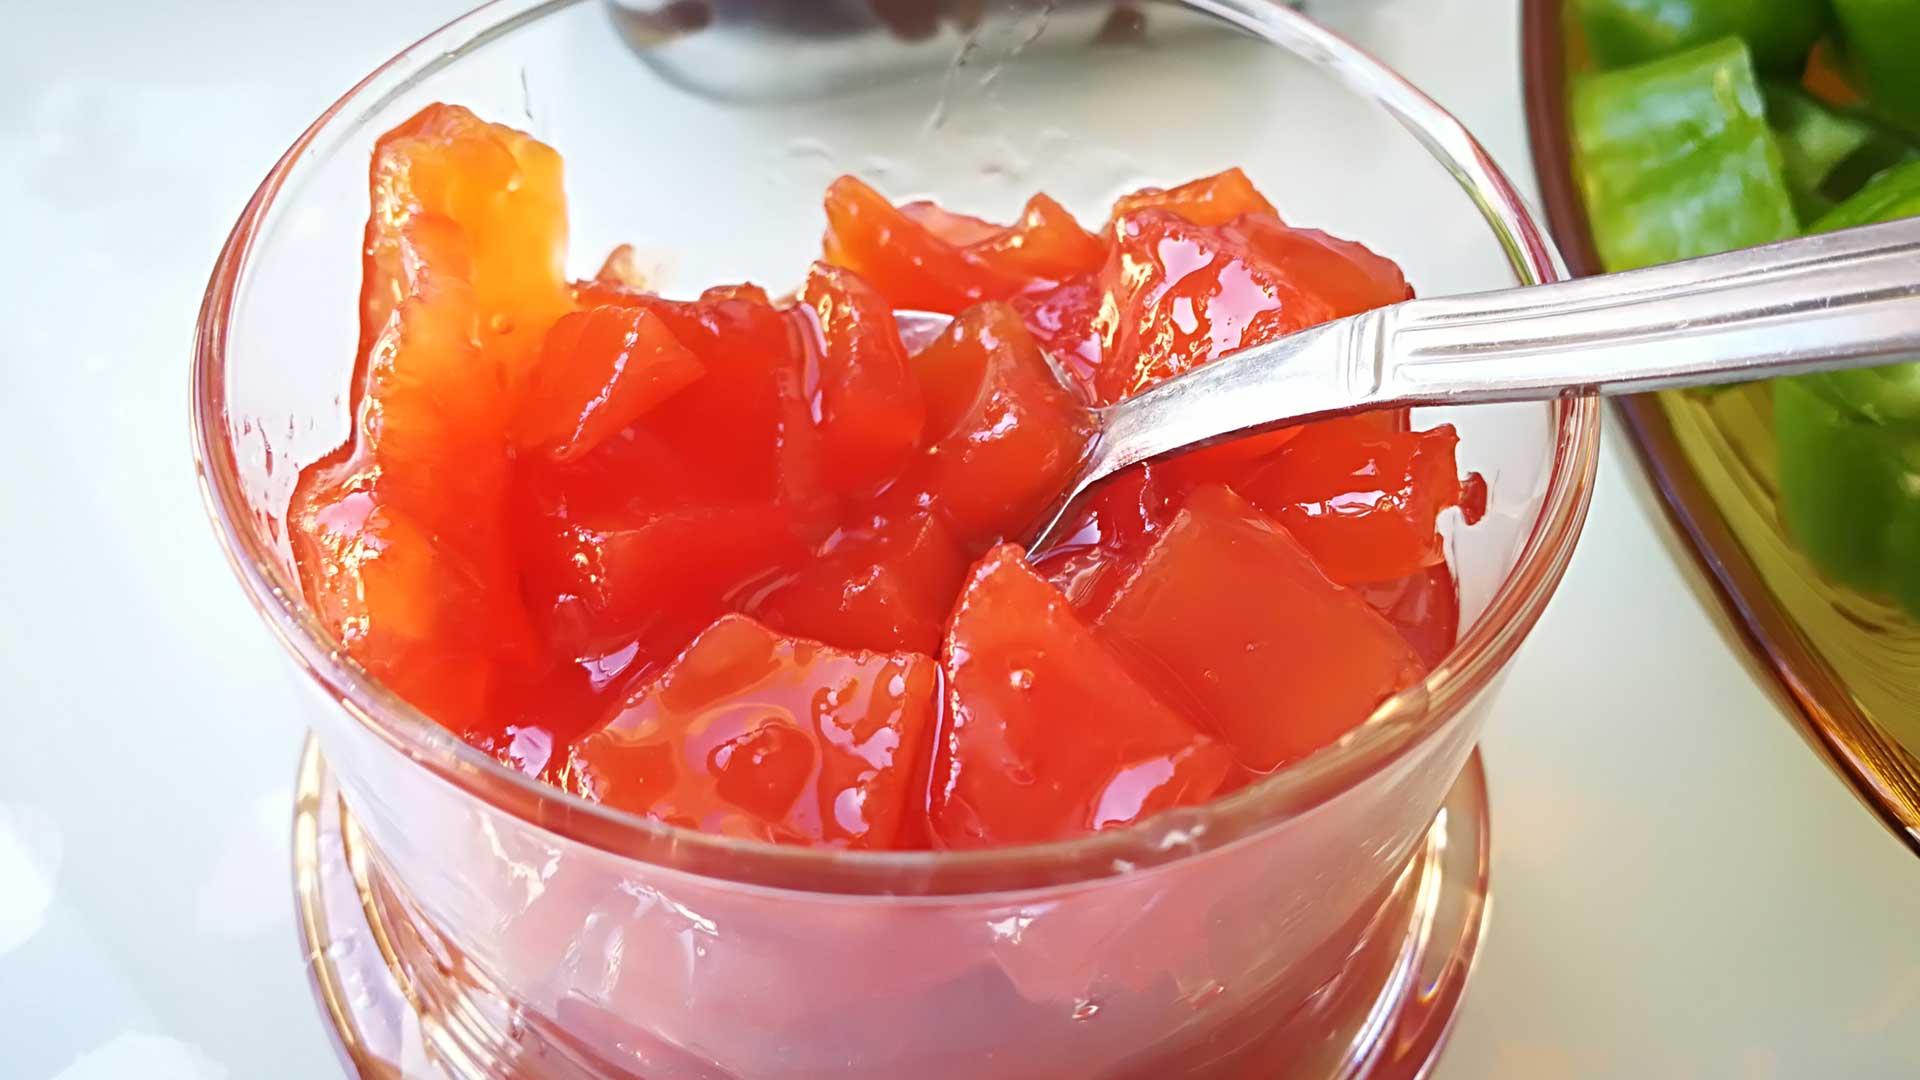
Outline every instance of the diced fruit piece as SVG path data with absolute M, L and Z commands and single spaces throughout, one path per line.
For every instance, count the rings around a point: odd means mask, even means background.
M 952 620 L 942 660 L 948 698 L 946 724 L 935 752 L 930 810 L 936 842 L 955 848 L 1052 840 L 1137 821 L 1167 808 L 1204 801 L 1218 789 L 1233 763 L 1226 749 L 1199 732 L 1140 683 L 1131 669 L 1082 622 L 1059 592 L 1033 574 L 1015 547 L 1002 544 L 974 567 Z
M 510 638 L 526 643 L 523 619 L 515 609 L 509 582 L 501 596 L 490 567 L 474 566 L 406 513 L 380 501 L 378 475 L 348 471 L 307 474 L 297 488 L 289 512 L 290 538 L 303 573 L 304 593 L 320 621 L 366 669 L 417 708 L 457 731 L 482 722 L 503 648 Z
M 1327 304 L 1334 318 L 1343 317 L 1413 298 L 1414 293 L 1397 265 L 1359 243 L 1332 236 L 1320 230 L 1289 227 L 1273 216 L 1252 214 L 1233 221 L 1227 231 L 1243 240 L 1252 253 L 1277 268 Z
M 406 293 L 372 343 L 357 409 L 354 454 L 399 471 L 392 482 L 407 485 L 408 496 L 420 502 L 445 504 L 458 514 L 466 514 L 463 500 L 496 498 L 506 467 L 504 428 L 511 407 L 497 380 L 489 378 L 474 334 L 478 316 L 472 280 L 474 268 L 465 235 L 446 218 L 426 217 L 409 224 L 399 244 Z
M 798 563 L 807 554 L 788 510 L 764 504 L 732 504 L 602 513 L 575 512 L 530 523 L 523 533 L 521 562 L 527 606 L 560 656 L 571 659 L 595 657 L 637 641 L 644 662 L 657 663 L 671 657 L 693 634 L 730 609 L 754 584 Z
M 1173 501 L 1185 491 L 1167 484 L 1162 473 L 1162 462 L 1133 466 L 1104 481 L 1076 503 L 1054 543 L 1033 559 L 1034 570 L 1060 590 L 1080 613 L 1099 613 L 1128 575 L 1134 562 L 1178 508 Z
M 1083 546 L 1096 546 L 1115 551 L 1143 549 L 1151 537 L 1173 516 L 1167 500 L 1180 489 L 1169 487 L 1164 479 L 1161 461 L 1131 467 L 1106 480 L 1079 500 L 1055 547 L 1061 549 Z
M 816 357 L 818 378 L 810 393 L 820 432 L 823 469 L 828 483 L 840 492 L 868 494 L 895 475 L 916 450 L 924 422 L 924 409 L 893 314 L 886 300 L 854 272 L 817 262 L 810 270 L 795 310 L 803 322 L 803 339 Z
M 1381 701 L 1419 679 L 1426 669 L 1404 639 L 1357 594 L 1329 582 L 1289 533 L 1222 485 L 1197 489 L 1096 624 L 1165 699 L 1186 710 L 1231 747 L 1246 767 L 1265 772 L 1331 743 L 1366 718 Z
M 711 286 L 703 291 L 699 298 L 699 302 L 715 305 L 728 301 L 741 301 L 761 307 L 771 306 L 771 300 L 763 287 L 750 282 Z
M 1168 189 L 1145 188 L 1120 198 L 1114 205 L 1110 230 L 1126 214 L 1140 209 L 1159 208 L 1171 211 L 1195 225 L 1207 227 L 1225 224 L 1243 214 L 1254 213 L 1277 217 L 1277 211 L 1259 192 L 1241 169 L 1236 167 Z
M 434 103 L 379 138 L 371 165 L 372 212 L 366 226 L 361 307 L 361 364 L 395 308 L 406 297 L 403 234 L 422 217 L 440 217 L 460 229 L 469 245 L 477 320 L 476 338 L 509 394 L 518 387 L 548 327 L 571 306 L 563 267 L 567 235 L 561 159 L 551 148 L 514 129 L 481 121 L 465 108 Z
M 889 848 L 911 823 L 921 748 L 935 725 L 936 667 L 931 658 L 910 653 L 850 652 L 776 633 L 745 617 L 728 615 L 703 632 L 658 680 L 645 687 L 575 749 L 567 781 L 581 794 L 613 807 L 702 831 L 781 843 L 806 843 L 855 848 Z
M 605 306 L 564 315 L 547 334 L 540 358 L 516 417 L 513 440 L 523 448 L 537 450 L 558 461 L 573 461 L 706 373 L 693 353 L 678 342 L 657 315 L 645 309 Z
M 343 453 L 302 473 L 289 510 L 289 533 L 309 600 L 349 653 L 415 705 L 457 731 L 482 722 L 497 669 L 527 662 L 536 652 L 518 597 L 499 516 L 507 482 L 503 400 L 496 380 L 487 378 L 475 338 L 474 266 L 466 236 L 447 218 L 428 216 L 407 223 L 396 250 L 402 296 L 370 345 L 357 413 L 355 440 Z
M 838 538 L 823 553 L 759 591 L 747 607 L 747 613 L 779 631 L 826 642 L 841 648 L 938 652 L 943 628 L 967 568 L 967 557 L 937 516 L 905 518 Z
M 463 734 L 466 741 L 520 772 L 556 783 L 567 765 L 569 748 L 603 721 L 610 705 L 626 698 L 638 673 L 631 669 L 639 651 L 632 646 L 579 662 L 550 664 L 533 673 L 513 673 L 495 683 L 491 725 L 483 729 L 470 728 Z
M 1093 400 L 1097 392 L 1097 376 L 1104 353 L 1103 339 L 1097 321 L 1106 298 L 1100 279 L 1095 274 L 1081 274 L 1055 286 L 1022 292 L 1009 301 L 1035 339 L 1062 369 L 1085 399 Z
M 1108 346 L 1097 381 L 1098 401 L 1116 401 L 1238 349 L 1268 341 L 1335 317 L 1335 307 L 1286 270 L 1251 249 L 1243 236 L 1227 230 L 1198 227 L 1168 210 L 1151 208 L 1129 212 L 1116 221 L 1116 245 L 1102 274 L 1110 293 L 1109 310 L 1101 316 Z
M 559 462 L 540 454 L 517 459 L 509 504 L 509 530 L 519 544 L 539 531 L 547 517 L 641 515 L 651 512 L 703 504 L 709 493 L 688 463 L 656 433 L 637 423 L 611 436 L 571 462 Z
M 1352 416 L 1310 424 L 1263 465 L 1233 484 L 1234 489 L 1287 528 L 1331 580 L 1343 584 L 1384 581 L 1405 576 L 1441 562 L 1445 555 L 1434 525 L 1440 512 L 1460 502 L 1461 488 L 1454 459 L 1458 438 L 1450 424 L 1415 433 L 1386 433 L 1367 420 Z
M 1046 194 L 1036 194 L 1027 202 L 1017 223 L 1004 227 L 987 226 L 992 231 L 982 234 L 970 227 L 963 234 L 942 236 L 962 249 L 970 262 L 1023 279 L 1026 284 L 1038 281 L 1055 282 L 1097 270 L 1105 260 L 1106 250 L 1100 239 L 1082 228 L 1066 209 Z M 978 219 L 964 219 L 971 224 Z
M 1013 295 L 1026 283 L 1021 278 L 970 262 L 960 250 L 891 204 L 878 192 L 851 176 L 838 179 L 827 190 L 825 203 L 828 227 L 823 247 L 825 261 L 854 271 L 883 290 L 894 308 L 954 313 L 983 300 Z
M 951 245 L 963 248 L 974 243 L 992 238 L 1002 231 L 1002 227 L 974 216 L 952 212 L 929 200 L 917 200 L 899 204 L 898 209 L 902 214 L 924 227 L 930 233 Z
M 822 245 L 826 262 L 856 271 L 884 293 L 893 307 L 955 314 L 976 302 L 1006 299 L 1038 282 L 1055 281 L 1097 269 L 1105 253 L 1099 239 L 1084 231 L 1060 205 L 1042 194 L 1029 201 L 1018 223 L 1002 228 L 924 203 L 895 207 L 874 189 L 848 175 L 830 185 L 824 202 L 829 225 Z
M 1428 668 L 1435 666 L 1451 651 L 1457 641 L 1459 610 L 1458 588 L 1449 566 L 1443 561 L 1421 571 L 1393 581 L 1357 585 L 1352 587 L 1400 633 Z
M 1303 430 L 1300 426 L 1292 426 L 1235 439 L 1168 458 L 1156 463 L 1167 485 L 1183 492 L 1206 483 L 1232 483 L 1276 454 Z
M 789 320 L 768 302 L 763 291 L 752 285 L 709 288 L 697 301 L 671 301 L 602 284 L 575 287 L 577 294 L 595 303 L 643 308 L 661 318 L 676 340 L 688 348 L 705 368 L 706 375 L 674 396 L 672 407 L 652 411 L 637 423 L 667 446 L 709 502 L 773 501 L 797 509 L 810 522 L 832 508 L 823 477 L 819 436 L 813 425 L 805 382 L 804 361 Z
M 647 284 L 646 277 L 640 266 L 639 257 L 631 244 L 620 244 L 610 251 L 595 275 L 594 282 L 636 290 L 644 290 Z
M 1094 430 L 1092 415 L 1060 381 L 1014 311 L 1003 303 L 971 307 L 913 361 L 926 405 L 926 449 L 881 499 L 891 516 L 919 511 L 942 514 L 962 545 L 976 545 L 1025 529 L 1062 492 L 1083 458 Z

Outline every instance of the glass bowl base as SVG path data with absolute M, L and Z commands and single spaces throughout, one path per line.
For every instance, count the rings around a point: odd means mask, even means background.
M 612 1080 L 630 1075 L 570 1052 L 562 1034 L 537 1030 L 453 956 L 386 880 L 340 796 L 315 742 L 310 737 L 302 755 L 296 788 L 294 855 L 295 898 L 311 984 L 348 1074 L 372 1080 Z M 1255 1065 L 1242 1052 L 1211 1066 L 1188 1062 L 1199 1075 L 1268 1080 L 1419 1080 L 1430 1073 L 1451 1027 L 1482 935 L 1488 900 L 1488 807 L 1484 771 L 1477 751 L 1468 762 L 1414 854 L 1339 974 L 1260 1042 L 1288 1048 Z

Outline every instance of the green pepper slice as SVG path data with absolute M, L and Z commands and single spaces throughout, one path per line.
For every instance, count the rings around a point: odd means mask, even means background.
M 1882 424 L 1920 424 L 1920 363 L 1906 362 L 1871 368 L 1838 371 L 1806 376 L 1802 379 L 1859 420 Z M 1822 232 L 1920 215 L 1920 160 L 1899 165 L 1878 175 L 1852 197 L 1815 222 L 1810 232 Z
M 1920 4 L 1912 0 L 1832 0 L 1845 50 L 1853 66 L 1863 78 L 1871 107 L 1879 114 L 1915 130 L 1920 130 Z
M 1727 38 L 1659 60 L 1586 77 L 1574 83 L 1570 112 L 1575 165 L 1601 261 L 1608 270 L 1624 270 L 1774 241 L 1796 235 L 1800 229 L 1783 173 L 1781 153 L 1766 121 L 1763 98 L 1745 45 L 1738 38 Z
M 1909 362 L 1868 369 L 1824 373 L 1773 381 L 1774 428 L 1779 450 L 1782 507 L 1789 530 L 1816 565 L 1830 577 L 1868 592 L 1890 594 L 1920 619 L 1920 363 Z M 1881 173 L 1856 194 L 1816 222 L 1812 231 L 1827 231 L 1920 214 L 1920 162 L 1909 162 Z
M 1781 505 L 1789 530 L 1800 547 L 1829 578 L 1869 593 L 1890 595 L 1920 619 L 1920 429 L 1863 422 L 1804 377 L 1772 380 L 1773 425 L 1779 449 Z
M 1907 162 L 1882 171 L 1851 197 L 1815 222 L 1809 231 L 1822 232 L 1893 220 L 1920 214 L 1920 162 Z
M 1577 0 L 1577 12 L 1592 58 L 1602 67 L 1616 67 L 1640 63 L 1675 53 L 1724 37 L 1736 36 L 1748 43 L 1755 64 L 1762 70 L 1781 75 L 1798 75 L 1814 43 L 1827 27 L 1832 16 L 1827 0 Z
M 1772 83 L 1763 89 L 1768 119 L 1775 132 L 1783 161 L 1783 174 L 1801 220 L 1812 221 L 1857 192 L 1869 178 L 1891 166 L 1916 156 L 1915 146 L 1873 119 L 1854 111 L 1834 109 L 1796 87 Z

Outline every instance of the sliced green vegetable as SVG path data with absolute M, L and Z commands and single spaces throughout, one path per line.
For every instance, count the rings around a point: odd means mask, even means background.
M 1810 375 L 1773 382 L 1774 424 L 1778 444 L 1783 509 L 1790 531 L 1820 569 L 1836 580 L 1870 592 L 1889 593 L 1920 619 L 1920 363 L 1909 362 L 1866 369 Z M 1920 161 L 1888 169 L 1813 225 L 1814 233 L 1920 214 Z
M 1762 70 L 1784 75 L 1798 74 L 1811 48 L 1833 17 L 1827 0 L 1577 0 L 1577 10 L 1592 58 L 1602 67 L 1619 67 L 1657 59 L 1730 35 L 1747 42 L 1755 62 Z
M 1809 231 L 1822 232 L 1920 215 L 1920 162 L 1907 162 L 1881 172 L 1850 198 L 1816 221 Z
M 1736 38 L 1726 38 L 1661 60 L 1586 77 L 1574 85 L 1570 110 L 1575 165 L 1601 261 L 1608 270 L 1623 270 L 1774 241 L 1796 235 L 1799 227 L 1783 173 L 1781 153 L 1765 120 L 1763 100 L 1745 44 Z
M 1805 376 L 1803 381 L 1858 420 L 1880 424 L 1920 424 L 1920 363 L 1908 362 L 1872 368 L 1838 371 Z M 1852 197 L 1815 222 L 1809 232 L 1821 232 L 1920 215 L 1920 160 L 1903 164 L 1881 173 Z M 1920 549 L 1915 549 L 1914 557 L 1920 560 Z
M 1920 618 L 1920 432 L 1907 428 L 1862 422 L 1802 378 L 1773 380 L 1774 429 L 1779 447 L 1782 506 L 1789 529 L 1804 552 L 1832 579 L 1870 593 L 1891 593 Z
M 1832 0 L 1841 36 L 1851 63 L 1864 79 L 1866 94 L 1875 112 L 1916 131 L 1920 131 L 1920 3 L 1915 0 Z
M 1873 175 L 1916 154 L 1912 144 L 1863 114 L 1832 108 L 1796 87 L 1773 83 L 1764 88 L 1767 116 L 1776 134 L 1783 161 L 1783 174 L 1801 220 L 1810 222 L 1853 194 Z

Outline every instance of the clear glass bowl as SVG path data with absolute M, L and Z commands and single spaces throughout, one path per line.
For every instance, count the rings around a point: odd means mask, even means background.
M 1158 6 L 1118 42 L 1059 10 L 1017 7 L 943 35 L 949 63 L 835 65 L 822 92 L 714 93 L 682 77 L 675 59 L 710 46 L 775 72 L 803 51 L 714 22 L 660 38 L 637 37 L 597 3 L 503 0 L 453 23 L 387 63 L 322 115 L 273 170 L 245 210 L 217 264 L 200 319 L 192 387 L 197 456 L 214 525 L 248 594 L 298 670 L 310 726 L 338 785 L 362 901 L 437 1059 L 456 1075 L 848 1077 L 1344 1075 L 1377 1049 L 1379 1000 L 1418 992 L 1363 960 L 1381 922 L 1406 919 L 1408 870 L 1471 751 L 1500 675 L 1562 576 L 1590 495 L 1599 422 L 1593 401 L 1423 411 L 1416 421 L 1459 425 L 1463 464 L 1491 481 L 1486 519 L 1443 523 L 1461 592 L 1462 641 L 1447 659 L 1343 741 L 1224 800 L 1071 842 L 973 853 L 843 853 L 768 846 L 686 832 L 588 804 L 503 768 L 407 706 L 341 654 L 305 608 L 285 537 L 285 508 L 298 471 L 345 438 L 369 152 L 377 135 L 432 100 L 452 101 L 531 131 L 566 155 L 575 271 L 586 275 L 615 243 L 632 242 L 668 294 L 746 278 L 783 290 L 819 243 L 821 189 L 837 173 L 857 171 L 896 197 L 931 194 L 958 210 L 1004 219 L 1040 189 L 1094 221 L 1118 192 L 1243 165 L 1290 219 L 1361 240 L 1397 260 L 1424 294 L 1468 291 L 1557 278 L 1556 258 L 1538 225 L 1477 143 L 1436 105 L 1362 53 L 1276 2 L 1204 0 L 1173 20 Z

